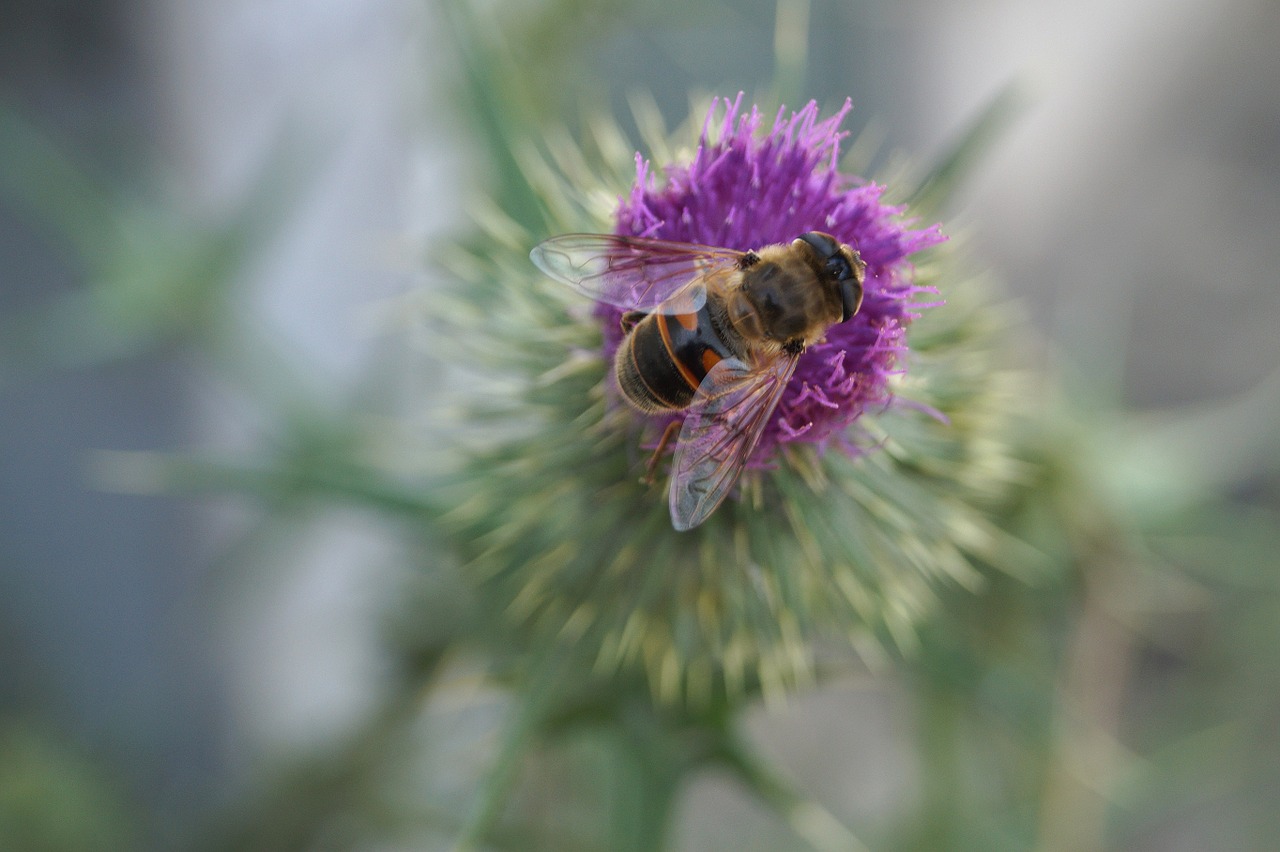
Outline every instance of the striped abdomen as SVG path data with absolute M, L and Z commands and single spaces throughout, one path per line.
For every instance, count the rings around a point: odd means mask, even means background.
M 643 411 L 680 410 L 689 405 L 699 384 L 713 366 L 726 357 L 741 357 L 725 341 L 712 317 L 711 299 L 697 313 L 675 314 L 649 314 L 639 321 L 617 350 L 615 373 L 619 387 L 628 401 Z

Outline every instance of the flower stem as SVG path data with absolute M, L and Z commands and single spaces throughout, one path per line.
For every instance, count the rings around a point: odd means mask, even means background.
M 672 821 L 673 807 L 686 768 L 671 761 L 662 748 L 663 743 L 657 743 L 658 748 L 651 748 L 646 741 L 632 737 L 620 761 L 609 833 L 609 849 L 619 852 L 659 852 L 666 847 Z
M 1091 571 L 1086 571 L 1083 610 L 1077 622 L 1066 659 L 1057 740 L 1048 771 L 1042 799 L 1037 849 L 1073 852 L 1104 848 L 1107 792 L 1121 768 L 1116 736 L 1125 690 L 1133 664 L 1133 644 L 1129 633 L 1105 604 L 1110 595 L 1108 561 L 1102 556 Z
M 97 451 L 91 459 L 91 473 L 96 484 L 114 491 L 139 494 L 168 493 L 234 493 L 275 501 L 310 495 L 337 498 L 387 512 L 437 517 L 444 510 L 429 497 L 430 489 L 409 486 L 389 480 L 374 471 L 350 465 L 308 462 L 296 463 L 286 458 L 275 464 L 261 466 L 173 456 L 160 453 L 121 451 Z
M 504 730 L 497 754 L 484 781 L 479 788 L 477 799 L 460 832 L 454 847 L 454 852 L 471 852 L 481 846 L 498 822 L 517 780 L 521 763 L 536 741 L 539 729 L 544 727 L 554 710 L 556 701 L 564 688 L 566 663 L 562 660 L 544 659 L 536 664 Z
M 776 99 L 781 103 L 792 103 L 800 101 L 808 66 L 808 44 L 810 21 L 810 0 L 777 0 L 774 36 L 775 84 Z
M 814 849 L 833 852 L 865 852 L 868 848 L 842 823 L 822 805 L 802 795 L 776 771 L 765 763 L 741 738 L 731 733 L 726 733 L 721 741 L 717 756 L 730 768 L 744 785 L 781 815 L 795 834 L 810 844 Z
M 964 701 L 946 686 L 924 680 L 917 686 L 921 710 L 919 752 L 921 761 L 922 799 L 912 841 L 922 848 L 939 848 L 956 842 L 963 804 L 961 761 L 957 752 Z
M 418 660 L 416 671 L 389 694 L 364 725 L 344 745 L 316 758 L 304 761 L 277 775 L 269 786 L 259 791 L 242 807 L 222 816 L 214 831 L 207 832 L 187 848 L 203 852 L 287 852 L 314 849 L 335 818 L 357 806 L 362 794 L 385 768 L 389 757 L 402 746 L 404 733 L 420 712 L 424 687 L 433 680 L 441 655 L 434 653 Z

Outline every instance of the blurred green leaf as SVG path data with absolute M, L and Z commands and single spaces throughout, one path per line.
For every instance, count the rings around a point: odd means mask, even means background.
M 949 211 L 948 207 L 963 181 L 989 156 L 990 149 L 1025 108 L 1026 95 L 1018 83 L 1008 83 L 986 103 L 915 182 L 914 188 L 899 188 L 914 214 L 930 219 L 939 217 Z
M 265 164 L 255 192 L 215 223 L 177 212 L 175 204 L 141 198 L 103 179 L 22 118 L 13 108 L 0 102 L 0 193 L 31 215 L 56 244 L 69 250 L 68 262 L 84 283 L 0 319 L 0 371 L 80 367 L 134 356 L 150 348 L 180 340 L 207 342 L 230 318 L 230 296 L 249 260 L 273 235 L 283 216 L 287 187 L 307 158 L 282 146 Z
M 136 848 L 134 816 L 119 786 L 119 782 L 64 742 L 38 728 L 18 722 L 0 723 L 0 849 L 22 852 L 95 852 Z

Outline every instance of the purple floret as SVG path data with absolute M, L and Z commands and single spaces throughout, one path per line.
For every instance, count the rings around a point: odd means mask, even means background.
M 724 100 L 725 111 L 717 133 L 712 133 L 718 102 L 709 111 L 697 151 L 690 163 L 665 166 L 661 182 L 652 174 L 650 164 L 637 155 L 637 179 L 629 195 L 620 199 L 615 233 L 749 250 L 776 243 L 787 243 L 808 230 L 824 231 L 856 249 L 867 265 L 864 298 L 858 315 L 829 329 L 825 340 L 806 350 L 749 463 L 753 467 L 767 466 L 780 445 L 798 440 L 825 448 L 833 443 L 848 452 L 859 452 L 848 429 L 865 410 L 885 407 L 893 400 L 887 378 L 899 369 L 906 346 L 905 328 L 921 305 L 912 301 L 925 290 L 912 284 L 909 255 L 946 240 L 937 226 L 913 230 L 900 218 L 904 208 L 881 204 L 882 187 L 838 170 L 839 141 L 848 134 L 838 128 L 852 107 L 848 101 L 835 115 L 820 121 L 816 101 L 789 116 L 780 109 L 768 134 L 760 135 L 764 121 L 757 107 L 740 115 L 741 93 L 735 101 Z M 596 312 L 604 323 L 606 356 L 612 356 L 621 339 L 618 311 L 602 306 Z

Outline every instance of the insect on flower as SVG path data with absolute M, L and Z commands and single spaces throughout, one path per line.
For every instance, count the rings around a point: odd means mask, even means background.
M 622 235 L 570 234 L 551 238 L 535 246 L 530 257 L 543 272 L 598 301 L 622 310 L 623 343 L 616 350 L 613 373 L 625 401 L 645 414 L 684 412 L 684 419 L 668 426 L 649 464 L 650 474 L 679 424 L 669 496 L 672 525 L 683 532 L 702 523 L 727 496 L 753 452 L 805 349 L 823 339 L 829 327 L 852 318 L 861 307 L 866 266 L 857 251 L 826 233 L 810 231 L 790 242 L 747 251 Z

